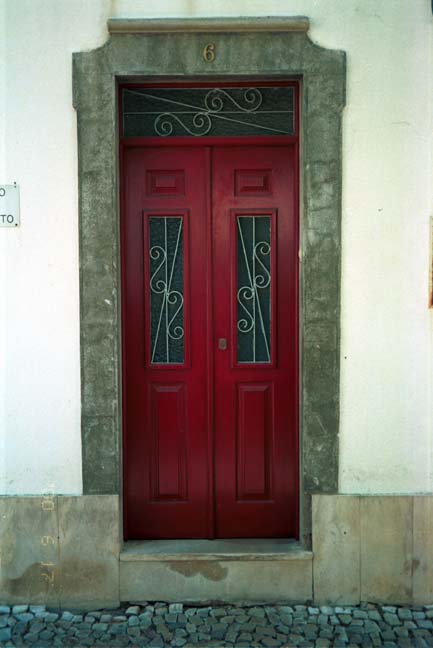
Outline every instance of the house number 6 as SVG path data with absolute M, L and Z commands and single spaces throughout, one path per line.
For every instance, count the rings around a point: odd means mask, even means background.
M 207 62 L 213 62 L 215 59 L 215 44 L 211 43 L 205 46 L 203 50 L 203 59 Z

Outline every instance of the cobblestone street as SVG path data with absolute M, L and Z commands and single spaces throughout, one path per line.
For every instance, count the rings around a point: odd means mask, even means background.
M 155 603 L 130 604 L 115 610 L 101 610 L 83 613 L 59 611 L 41 606 L 16 605 L 12 607 L 0 606 L 0 646 L 26 646 L 44 648 L 50 646 L 133 646 L 194 648 L 198 646 L 265 648 L 295 646 L 324 648 L 332 646 L 384 646 L 390 648 L 396 646 L 433 646 L 433 606 L 400 607 L 365 604 L 358 607 L 316 607 L 301 605 L 264 605 L 246 606 L 222 605 L 195 607 L 179 604 Z

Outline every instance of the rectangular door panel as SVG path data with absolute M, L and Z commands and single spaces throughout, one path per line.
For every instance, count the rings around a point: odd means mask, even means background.
M 271 486 L 272 478 L 271 471 L 272 465 L 271 454 L 273 443 L 272 435 L 273 427 L 273 411 L 272 384 L 249 384 L 237 384 L 237 410 L 238 414 L 236 451 L 237 455 L 237 501 L 248 500 L 269 499 L 271 495 Z
M 296 195 L 294 191 L 295 173 L 295 150 L 291 147 L 219 147 L 213 150 L 213 229 L 215 356 L 215 472 L 216 536 L 221 537 L 297 537 L 297 493 L 298 471 L 297 428 L 298 369 L 297 300 L 297 256 L 298 244 Z M 221 339 L 228 340 L 224 348 L 217 342 Z
M 154 385 L 149 385 L 149 408 L 151 415 L 151 422 L 150 439 L 152 460 L 150 464 L 150 486 L 152 502 L 170 500 L 187 501 L 188 497 L 187 480 L 187 454 L 185 408 L 185 385 Z

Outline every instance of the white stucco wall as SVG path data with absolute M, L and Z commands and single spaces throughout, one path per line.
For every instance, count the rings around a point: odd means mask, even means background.
M 80 0 L 6 0 L 6 136 L 3 173 L 4 181 L 19 183 L 21 188 L 21 229 L 0 230 L 0 237 L 5 248 L 4 261 L 8 278 L 2 300 L 6 311 L 5 339 L 4 388 L 5 415 L 1 430 L 4 446 L 4 492 L 8 494 L 39 493 L 53 489 L 61 493 L 78 493 L 82 491 L 81 468 L 79 352 L 78 227 L 76 120 L 72 105 L 71 60 L 73 51 L 94 47 L 104 42 L 106 35 L 105 23 L 109 12 L 109 3 Z
M 431 208 L 431 83 L 433 68 L 430 42 L 433 22 L 429 0 L 240 0 L 236 1 L 152 0 L 1 0 L 7 41 L 3 46 L 6 52 L 6 78 L 0 73 L 0 116 L 3 104 L 6 112 L 5 138 L 0 120 L 0 182 L 18 182 L 21 186 L 22 226 L 19 230 L 0 230 L 0 270 L 4 278 L 0 303 L 0 472 L 0 492 L 10 494 L 41 493 L 53 484 L 58 493 L 81 493 L 81 448 L 80 435 L 77 172 L 76 127 L 71 94 L 71 52 L 97 47 L 106 39 L 105 20 L 110 16 L 308 15 L 311 21 L 310 37 L 323 46 L 347 51 L 347 105 L 344 115 L 341 426 L 340 488 L 344 492 L 415 492 L 432 490 L 432 320 L 427 308 L 428 260 L 428 225 Z
M 5 339 L 5 327 L 6 321 L 5 300 L 1 297 L 2 291 L 0 291 L 0 493 L 3 493 L 5 489 L 5 448 L 4 444 L 5 438 L 5 430 L 3 430 L 3 423 L 5 419 L 5 411 L 4 407 L 5 397 L 4 389 L 5 371 L 5 362 L 1 362 L 5 357 L 6 348 Z M 6 50 L 5 35 L 5 13 L 4 0 L 0 0 L 0 184 L 5 176 L 5 96 L 5 76 L 6 72 L 5 65 L 5 54 Z M 2 279 L 1 285 L 3 286 L 5 281 L 5 265 L 4 261 L 5 243 L 4 238 L 0 236 L 0 276 Z

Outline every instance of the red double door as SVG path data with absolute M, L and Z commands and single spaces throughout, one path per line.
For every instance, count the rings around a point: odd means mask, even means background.
M 188 147 L 126 148 L 125 152 L 122 229 L 125 536 L 129 538 L 297 537 L 298 452 L 297 447 L 297 263 L 298 253 L 295 190 L 295 154 L 291 146 Z

